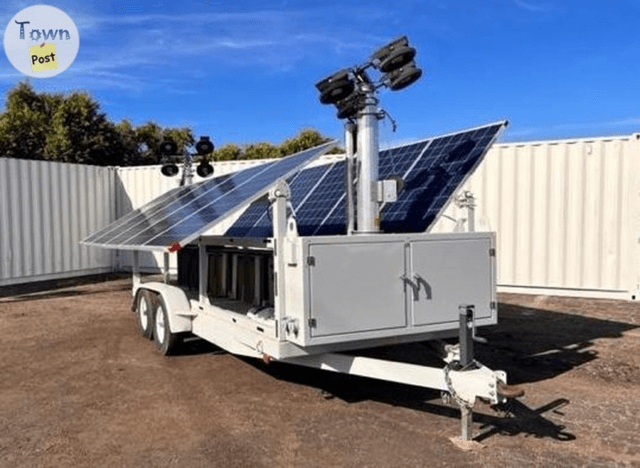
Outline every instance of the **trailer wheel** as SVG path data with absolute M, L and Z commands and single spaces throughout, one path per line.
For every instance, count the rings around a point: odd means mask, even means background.
M 153 308 L 152 293 L 147 290 L 143 290 L 138 294 L 137 309 L 137 321 L 138 329 L 144 338 L 151 339 L 153 335 Z
M 154 341 L 159 351 L 164 355 L 169 355 L 173 353 L 178 345 L 179 339 L 178 335 L 170 331 L 167 309 L 161 296 L 160 295 L 156 295 L 154 300 L 155 306 L 153 317 L 154 317 L 153 335 Z

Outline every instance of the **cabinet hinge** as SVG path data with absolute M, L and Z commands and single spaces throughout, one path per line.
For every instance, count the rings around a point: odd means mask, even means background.
M 490 309 L 494 310 L 497 309 L 497 302 L 495 301 L 491 301 L 490 304 Z
M 316 264 L 315 257 L 313 256 L 308 256 L 307 259 L 307 265 L 311 266 L 315 266 Z
M 496 257 L 496 250 L 495 248 L 491 248 L 490 247 L 489 252 L 490 257 Z
M 308 321 L 309 328 L 316 328 L 317 326 L 317 322 L 315 318 L 310 318 Z

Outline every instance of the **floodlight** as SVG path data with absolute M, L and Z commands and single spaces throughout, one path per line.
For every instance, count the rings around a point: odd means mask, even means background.
M 338 110 L 337 117 L 339 119 L 344 119 L 351 118 L 357 115 L 358 112 L 365 108 L 365 103 L 364 101 L 365 97 L 364 92 L 356 91 L 346 98 L 336 103 L 336 106 Z
M 177 146 L 175 142 L 171 139 L 164 139 L 160 144 L 158 150 L 161 157 L 161 161 L 160 161 L 163 165 L 161 169 L 161 173 L 165 176 L 170 177 L 174 176 L 178 174 L 179 170 L 178 166 L 176 164 L 169 160 L 169 158 L 177 153 Z
M 196 150 L 199 155 L 203 156 L 199 165 L 196 170 L 197 174 L 201 177 L 204 178 L 208 177 L 213 174 L 214 170 L 213 166 L 207 161 L 206 156 L 210 154 L 214 151 L 214 144 L 210 140 L 209 136 L 201 136 L 200 139 L 196 145 Z
M 409 46 L 408 40 L 406 36 L 402 36 L 374 52 L 372 56 L 372 64 L 376 67 L 383 73 L 391 72 L 400 68 L 412 61 L 416 54 L 416 49 Z
M 160 143 L 159 148 L 159 153 L 163 156 L 175 155 L 177 152 L 177 148 L 178 150 L 176 143 L 171 139 L 165 139 Z
M 170 177 L 172 177 L 178 174 L 179 170 L 178 166 L 176 164 L 172 163 L 167 163 L 169 164 L 164 164 L 161 169 L 161 173 L 165 176 Z
M 196 145 L 196 150 L 198 154 L 202 155 L 206 155 L 211 154 L 214 150 L 214 144 L 210 140 L 209 136 L 201 136 L 200 139 Z
M 387 74 L 388 82 L 388 87 L 393 91 L 401 90 L 417 81 L 422 75 L 422 70 L 418 68 L 413 61 Z
M 354 92 L 355 85 L 349 74 L 349 70 L 343 69 L 317 83 L 316 88 L 321 92 L 320 102 L 324 104 L 334 104 L 346 98 Z
M 213 174 L 214 170 L 213 166 L 207 161 L 203 160 L 198 166 L 196 170 L 197 174 L 201 177 L 204 178 L 208 177 Z

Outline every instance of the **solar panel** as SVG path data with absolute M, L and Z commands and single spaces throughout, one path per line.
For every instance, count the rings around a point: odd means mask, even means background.
M 478 165 L 497 136 L 507 123 L 502 121 L 473 129 L 384 150 L 379 153 L 379 179 L 385 179 L 395 175 L 404 179 L 405 185 L 396 202 L 386 204 L 381 211 L 381 229 L 385 232 L 423 232 L 429 228 L 457 190 Z M 345 215 L 344 162 L 340 162 L 326 168 L 326 174 L 320 183 L 314 186 L 306 185 L 299 188 L 294 183 L 290 186 L 293 200 L 299 199 L 297 190 L 305 190 L 306 198 L 297 205 L 293 203 L 300 235 L 331 235 L 344 234 L 346 230 Z M 270 237 L 273 233 L 269 217 L 265 215 L 268 209 L 267 204 L 259 206 L 253 206 L 235 223 L 245 225 L 244 231 L 237 230 L 235 225 L 226 233 L 230 236 Z M 253 229 L 259 223 L 251 224 L 249 213 L 260 218 L 259 229 Z M 306 173 L 313 169 L 306 169 L 300 173 L 299 178 L 306 179 Z
M 272 224 L 270 216 L 269 204 L 265 198 L 254 202 L 242 215 L 231 228 L 227 231 L 226 235 L 233 237 L 270 237 L 272 234 Z M 290 205 L 300 223 L 300 213 L 304 216 L 307 212 L 298 213 L 298 209 L 302 206 L 309 196 L 318 185 L 322 181 L 334 165 L 323 165 L 303 170 L 287 181 L 291 192 Z
M 381 179 L 394 175 L 401 175 L 406 185 L 395 203 L 387 203 L 381 214 L 381 229 L 386 232 L 422 232 L 428 229 L 444 209 L 458 188 L 462 186 L 481 161 L 500 131 L 507 125 L 505 121 L 429 140 L 421 151 L 404 173 L 400 172 L 405 168 L 397 168 L 394 161 L 395 157 L 392 150 L 381 160 L 379 170 Z
M 251 203 L 261 197 L 280 180 L 288 177 L 302 167 L 334 146 L 334 141 L 266 164 L 212 179 L 193 185 L 172 190 L 157 199 L 127 215 L 85 239 L 84 244 L 111 248 L 149 250 L 163 250 L 175 243 L 184 245 L 226 218 L 243 209 Z

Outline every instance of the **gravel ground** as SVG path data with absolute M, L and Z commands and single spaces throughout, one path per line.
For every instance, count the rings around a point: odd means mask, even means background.
M 507 370 L 510 383 L 525 387 L 526 396 L 499 409 L 477 403 L 473 430 L 483 449 L 465 453 L 448 440 L 460 433 L 459 411 L 442 403 L 438 392 L 284 365 L 237 358 L 199 340 L 189 341 L 178 356 L 162 357 L 151 342 L 138 335 L 131 309 L 130 280 L 116 279 L 90 284 L 78 284 L 54 291 L 0 298 L 0 467 L 158 467 L 363 466 L 640 467 L 640 305 L 630 302 L 500 294 L 500 324 L 481 332 L 490 342 L 476 346 L 476 357 L 489 368 Z M 426 351 L 422 343 L 377 351 L 420 362 Z

